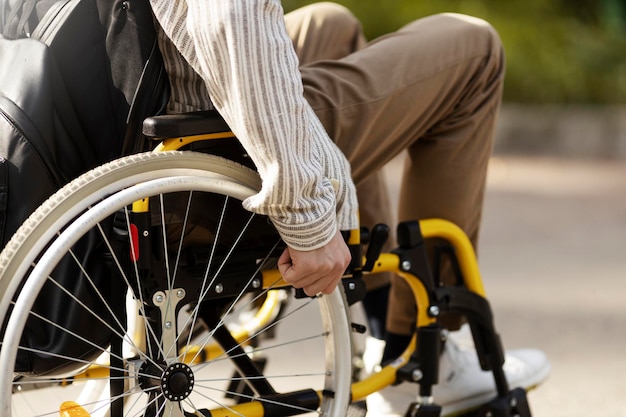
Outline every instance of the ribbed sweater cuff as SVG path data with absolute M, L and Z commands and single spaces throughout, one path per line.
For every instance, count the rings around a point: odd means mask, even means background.
M 327 213 L 311 222 L 294 225 L 282 222 L 276 219 L 271 219 L 277 230 L 286 244 L 292 248 L 302 251 L 311 251 L 319 248 L 327 244 L 334 236 L 337 230 L 336 216 L 333 210 L 329 210 Z

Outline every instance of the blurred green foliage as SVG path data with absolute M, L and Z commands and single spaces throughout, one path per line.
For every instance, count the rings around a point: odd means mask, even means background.
M 441 12 L 458 12 L 482 18 L 490 22 L 498 31 L 503 41 L 507 57 L 507 74 L 505 84 L 505 100 L 529 103 L 569 103 L 626 104 L 626 0 L 335 0 L 340 4 L 347 6 L 363 23 L 366 36 L 370 39 L 391 31 L 419 17 Z M 282 0 L 285 11 L 314 2 L 303 0 Z

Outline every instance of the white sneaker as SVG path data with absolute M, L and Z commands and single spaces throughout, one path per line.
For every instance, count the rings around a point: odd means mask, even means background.
M 445 345 L 441 358 L 439 373 L 439 383 L 433 387 L 433 396 L 436 403 L 442 406 L 442 415 L 449 415 L 471 410 L 487 402 L 496 396 L 495 384 L 492 373 L 481 369 L 472 343 L 468 343 L 465 337 L 452 336 L 452 332 Z M 550 365 L 544 353 L 534 349 L 518 349 L 506 351 L 504 369 L 510 388 L 520 387 L 528 390 L 534 388 L 546 379 L 550 371 Z M 396 386 L 391 386 L 367 397 L 368 415 L 379 417 L 403 417 L 411 403 L 416 400 L 419 386 L 412 383 L 403 383 Z
M 371 336 L 368 336 L 365 341 L 365 349 L 363 355 L 363 366 L 366 376 L 371 374 L 380 370 L 380 365 L 382 358 L 385 346 L 385 341 L 383 340 L 377 339 Z

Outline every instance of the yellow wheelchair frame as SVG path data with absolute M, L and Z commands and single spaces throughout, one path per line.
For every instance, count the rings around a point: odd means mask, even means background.
M 506 410 L 506 415 L 531 416 L 524 389 L 517 388 L 510 391 L 503 370 L 504 354 L 494 327 L 475 252 L 472 244 L 463 230 L 450 221 L 434 218 L 406 224 L 404 233 L 406 250 L 371 254 L 376 257 L 375 261 L 370 260 L 371 269 L 354 271 L 365 278 L 370 274 L 389 272 L 399 275 L 409 285 L 417 305 L 416 323 L 417 329 L 409 345 L 399 358 L 378 371 L 351 385 L 351 402 L 363 401 L 369 395 L 403 380 L 416 383 L 428 379 L 426 386 L 422 388 L 416 402 L 410 405 L 406 415 L 414 417 L 440 415 L 441 408 L 432 401 L 431 388 L 437 381 L 437 371 L 430 366 L 426 367 L 432 375 L 425 376 L 421 370 L 419 361 L 424 359 L 415 356 L 418 345 L 417 338 L 429 339 L 431 346 L 423 351 L 421 355 L 433 355 L 440 352 L 434 346 L 439 343 L 438 319 L 443 308 L 441 299 L 436 299 L 437 285 L 429 275 L 428 267 L 424 264 L 416 268 L 412 264 L 413 256 L 427 264 L 423 239 L 440 239 L 448 243 L 452 249 L 460 271 L 462 282 L 458 287 L 449 288 L 453 293 L 446 293 L 444 297 L 461 298 L 460 304 L 464 304 L 468 297 L 472 300 L 466 305 L 444 307 L 462 314 L 474 313 L 487 328 L 482 337 L 473 335 L 484 357 L 480 357 L 482 369 L 493 371 L 499 397 L 481 408 L 480 415 L 493 416 Z M 193 143 L 218 139 L 236 138 L 224 123 L 224 131 L 158 139 L 159 116 L 146 120 L 147 130 L 160 141 L 153 152 L 162 152 L 181 149 Z M 264 410 L 260 402 L 252 402 L 210 411 L 212 416 L 232 416 L 233 412 L 255 417 L 264 417 Z M 278 269 L 263 271 L 263 288 L 275 288 L 288 285 L 282 281 Z M 352 230 L 345 238 L 351 248 L 361 248 L 360 230 Z M 271 299 L 260 311 L 262 317 L 269 317 L 264 313 L 278 307 L 270 305 L 275 299 Z M 184 131 L 185 115 L 176 115 L 180 129 Z M 474 322 L 473 333 L 480 333 L 479 325 Z M 361 267 L 369 260 L 363 256 Z M 437 356 L 433 356 L 431 362 L 438 363 Z M 242 341 L 248 335 L 239 335 Z M 321 399 L 323 393 L 317 392 Z M 197 116 L 191 118 L 197 120 Z
M 382 247 L 388 236 L 388 226 L 378 225 L 371 230 L 352 230 L 343 234 L 353 256 L 352 262 L 342 281 L 346 300 L 341 305 L 358 302 L 365 293 L 365 281 L 369 275 L 384 272 L 396 273 L 406 281 L 416 302 L 416 331 L 411 343 L 401 355 L 379 371 L 363 377 L 355 377 L 350 385 L 347 377 L 352 365 L 341 364 L 339 373 L 347 383 L 334 391 L 307 389 L 305 399 L 292 398 L 292 391 L 280 398 L 285 404 L 268 411 L 267 398 L 245 397 L 246 401 L 228 407 L 218 404 L 216 409 L 196 411 L 198 416 L 227 417 L 238 415 L 249 417 L 266 417 L 292 415 L 321 408 L 324 401 L 334 403 L 333 396 L 342 397 L 338 404 L 361 402 L 371 394 L 399 382 L 415 383 L 416 390 L 415 401 L 407 405 L 407 417 L 433 417 L 441 415 L 442 408 L 433 397 L 433 387 L 438 381 L 438 367 L 443 327 L 439 318 L 448 312 L 465 316 L 470 326 L 482 370 L 493 372 L 497 396 L 476 410 L 477 416 L 485 417 L 530 416 L 525 390 L 520 388 L 510 389 L 503 370 L 504 354 L 499 337 L 495 330 L 491 310 L 485 293 L 473 246 L 465 234 L 457 225 L 442 219 L 424 219 L 419 221 L 403 222 L 397 226 L 398 246 L 390 252 L 382 253 Z M 152 157 L 160 153 L 173 160 L 175 168 L 165 169 L 167 175 L 187 168 L 197 155 L 183 158 L 171 152 L 218 140 L 235 141 L 235 136 L 221 119 L 200 114 L 154 116 L 144 121 L 144 135 L 159 141 L 148 161 L 153 165 L 166 158 Z M 226 353 L 218 344 L 194 346 L 189 338 L 187 343 L 168 340 L 169 346 L 179 349 L 176 362 L 163 368 L 151 369 L 149 361 L 129 370 L 135 364 L 119 364 L 127 360 L 121 353 L 121 340 L 116 342 L 115 353 L 111 347 L 110 364 L 94 364 L 65 380 L 61 378 L 53 380 L 68 385 L 77 380 L 128 378 L 152 382 L 160 379 L 164 385 L 170 383 L 166 376 L 171 366 L 189 367 L 189 372 L 185 390 L 191 392 L 193 375 L 189 366 L 220 357 Z M 289 285 L 283 281 L 275 266 L 268 269 L 259 267 L 260 283 L 254 288 L 267 290 L 264 301 L 256 310 L 252 323 L 234 332 L 228 329 L 226 336 L 236 344 L 244 346 L 252 342 L 258 328 L 272 327 L 281 308 L 281 295 Z M 458 282 L 454 285 L 441 285 L 432 274 L 426 249 L 426 242 L 432 239 L 444 241 L 448 247 L 447 253 L 456 267 Z M 149 219 L 151 214 L 151 201 L 142 190 L 123 202 L 124 210 L 132 200 L 130 212 L 136 218 Z M 70 401 L 61 405 L 62 417 L 89 416 L 82 406 Z M 138 327 L 133 337 L 134 346 L 143 352 L 147 329 Z M 91 198 L 101 199 L 99 184 L 96 180 L 85 193 Z M 114 188 L 128 180 L 121 169 L 115 176 Z M 153 311 L 161 308 L 155 300 L 156 293 L 147 292 Z M 170 311 L 160 310 L 162 324 L 174 317 Z M 365 326 L 349 323 L 355 332 L 365 332 Z M 204 303 L 206 293 L 200 293 L 200 298 L 194 300 L 199 305 Z M 143 173 L 143 165 L 135 166 L 129 159 L 128 165 Z M 135 262 L 134 242 L 130 242 L 131 253 L 130 259 Z M 16 314 L 9 317 L 10 325 L 20 320 Z M 120 408 L 111 391 L 111 405 Z M 168 401 L 175 403 L 180 400 L 173 394 Z M 35 281 L 45 278 L 45 273 L 34 277 Z M 181 408 L 176 415 L 190 415 Z M 350 331 L 341 323 L 343 335 Z M 144 322 L 154 317 L 144 313 Z M 124 192 L 134 187 L 122 185 Z M 146 387 L 156 389 L 160 388 L 157 384 Z M 212 165 L 219 159 L 210 158 Z M 109 168 L 105 165 L 102 178 Z M 74 183 L 81 184 L 80 178 Z

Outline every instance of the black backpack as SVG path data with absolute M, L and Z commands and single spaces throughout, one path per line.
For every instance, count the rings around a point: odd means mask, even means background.
M 0 173 L 0 248 L 4 245 L 26 218 L 48 197 L 73 178 L 93 167 L 122 155 L 147 149 L 147 142 L 141 134 L 141 123 L 145 117 L 160 113 L 167 100 L 168 86 L 156 40 L 149 0 L 7 0 L 0 7 Z M 32 339 L 21 342 L 36 349 L 51 350 L 72 357 L 95 358 L 100 352 L 89 345 L 64 340 L 58 329 L 31 319 L 28 325 Z M 65 314 L 63 325 L 90 340 L 100 340 L 100 347 L 109 343 L 110 331 L 102 324 L 84 321 L 85 314 Z M 41 374 L 64 372 L 64 361 L 39 358 L 33 354 L 19 356 L 16 372 Z M 46 317 L 53 317 L 61 304 L 70 312 L 76 303 L 63 293 L 36 300 L 34 310 Z M 99 304 L 99 300 L 78 277 L 81 273 L 69 267 L 63 277 L 85 305 Z M 104 293 L 110 284 L 110 276 L 105 265 L 94 262 L 94 266 L 102 270 L 97 276 Z M 100 259 L 95 243 L 83 247 L 84 255 Z
M 167 99 L 167 83 L 156 41 L 151 11 L 148 0 L 10 0 L 2 5 L 2 16 L 10 21 L 0 25 L 2 32 L 0 39 L 0 156 L 0 243 L 2 247 L 27 216 L 58 188 L 88 169 L 124 154 L 148 149 L 141 132 L 141 121 L 147 116 L 159 113 Z M 34 184 L 38 187 L 23 187 Z M 20 11 L 31 15 L 21 15 Z

